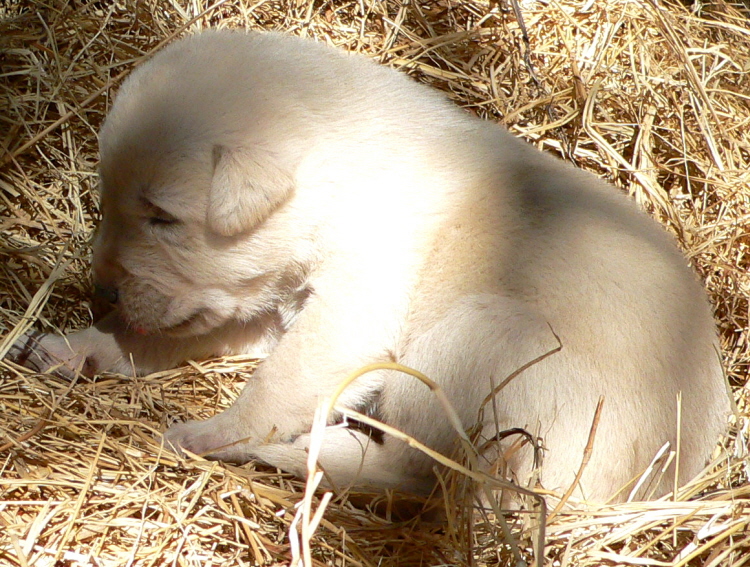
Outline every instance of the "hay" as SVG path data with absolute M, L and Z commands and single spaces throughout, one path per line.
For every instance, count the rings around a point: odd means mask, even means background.
M 704 474 L 668 500 L 556 513 L 547 527 L 547 561 L 556 565 L 742 565 L 750 562 L 750 489 L 745 451 L 748 422 L 748 363 L 750 170 L 750 25 L 744 8 L 721 1 L 692 7 L 620 0 L 523 2 L 521 9 L 530 40 L 527 48 L 517 19 L 504 3 L 444 0 L 409 2 L 401 0 L 312 1 L 194 0 L 99 2 L 28 0 L 0 4 L 0 228 L 0 315 L 0 357 L 30 323 L 47 332 L 82 327 L 90 323 L 88 242 L 96 217 L 96 134 L 116 85 L 135 63 L 174 35 L 211 26 L 288 30 L 370 55 L 441 90 L 472 113 L 501 122 L 542 149 L 551 151 L 619 185 L 674 233 L 705 282 L 715 306 L 728 376 L 738 403 L 737 431 Z M 0 401 L 0 564 L 12 566 L 226 565 L 289 564 L 294 551 L 288 533 L 305 485 L 261 466 L 234 467 L 199 461 L 178 462 L 154 443 L 154 434 L 175 418 L 206 417 L 233 400 L 252 362 L 228 357 L 138 379 L 110 375 L 72 384 L 3 363 Z M 449 522 L 392 521 L 387 495 L 370 503 L 383 514 L 341 499 L 330 502 L 310 542 L 314 565 L 494 565 L 514 562 L 494 515 L 449 506 Z M 512 525 L 529 559 L 531 540 L 520 515 Z

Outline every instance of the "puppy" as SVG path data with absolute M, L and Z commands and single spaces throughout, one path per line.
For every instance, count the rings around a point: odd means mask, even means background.
M 349 373 L 371 362 L 396 361 L 424 373 L 441 386 L 467 429 L 477 425 L 491 450 L 485 456 L 519 484 L 535 478 L 548 490 L 566 491 L 580 467 L 599 397 L 605 400 L 588 465 L 575 489 L 576 497 L 604 501 L 644 472 L 662 445 L 680 440 L 679 483 L 700 472 L 724 428 L 729 406 L 711 313 L 703 291 L 670 237 L 616 190 L 512 137 L 506 130 L 460 111 L 437 93 L 392 70 L 313 42 L 271 33 L 208 31 L 173 43 L 135 71 L 123 85 L 100 134 L 101 223 L 94 244 L 93 269 L 97 292 L 118 309 L 95 326 L 66 336 L 27 336 L 13 351 L 39 371 L 149 373 L 209 355 L 270 352 L 230 409 L 206 421 L 177 424 L 164 434 L 171 446 L 229 461 L 256 459 L 304 476 L 313 410 Z M 329 429 L 319 460 L 334 485 L 428 491 L 434 485 L 433 461 L 388 434 L 375 442 L 360 428 L 338 426 Z M 370 413 L 446 455 L 455 450 L 456 436 L 440 405 L 425 385 L 395 371 L 378 371 L 357 379 L 338 400 L 342 406 Z M 516 428 L 542 441 L 543 462 L 535 464 L 533 450 L 501 432 Z M 665 493 L 674 481 L 674 463 L 654 487 L 656 496 Z M 525 365 L 529 366 L 483 403 L 502 382 Z M 681 397 L 681 428 L 678 433 L 678 393 Z

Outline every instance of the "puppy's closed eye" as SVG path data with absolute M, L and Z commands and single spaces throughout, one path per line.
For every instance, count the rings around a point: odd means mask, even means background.
M 154 227 L 174 227 L 183 223 L 182 221 L 170 213 L 145 198 L 142 200 L 145 210 L 145 218 L 149 226 Z
M 171 215 L 162 211 L 149 217 L 148 222 L 150 226 L 172 226 L 180 224 L 182 222 L 177 219 Z

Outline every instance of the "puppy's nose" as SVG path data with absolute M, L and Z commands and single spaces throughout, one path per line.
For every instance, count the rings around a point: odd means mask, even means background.
M 112 288 L 104 286 L 98 284 L 94 284 L 94 296 L 99 299 L 101 299 L 111 304 L 116 304 L 118 299 L 118 291 L 116 288 Z

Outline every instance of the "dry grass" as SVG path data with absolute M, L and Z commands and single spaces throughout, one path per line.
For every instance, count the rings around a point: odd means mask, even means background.
M 169 38 L 211 25 L 286 30 L 370 55 L 448 93 L 458 104 L 484 117 L 505 123 L 511 130 L 624 188 L 675 234 L 705 282 L 715 306 L 727 370 L 739 407 L 736 430 L 712 467 L 672 499 L 566 512 L 549 518 L 546 559 L 553 565 L 673 565 L 737 566 L 750 563 L 750 490 L 745 449 L 749 414 L 747 390 L 750 244 L 750 24 L 747 11 L 719 0 L 694 11 L 681 6 L 617 0 L 523 2 L 522 11 L 530 42 L 524 43 L 518 21 L 504 3 L 446 0 L 265 1 L 261 0 L 154 0 L 107 2 L 8 0 L 0 5 L 0 255 L 0 357 L 28 324 L 50 332 L 88 325 L 88 241 L 96 216 L 96 132 L 118 82 L 131 67 Z M 241 359 L 221 359 L 139 379 L 111 375 L 72 384 L 3 364 L 0 392 L 0 565 L 125 566 L 289 564 L 294 551 L 288 534 L 304 484 L 259 466 L 233 467 L 198 461 L 178 463 L 152 439 L 171 419 L 210 415 L 233 399 L 252 363 Z M 382 498 L 379 514 L 342 500 L 332 501 L 310 541 L 315 565 L 494 565 L 514 562 L 493 516 L 449 506 L 449 522 L 389 521 L 389 503 Z M 514 527 L 524 555 L 530 558 L 530 537 L 517 519 Z

